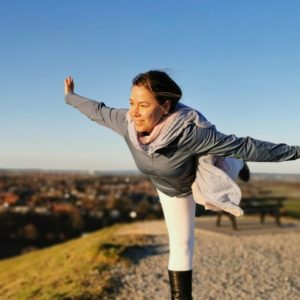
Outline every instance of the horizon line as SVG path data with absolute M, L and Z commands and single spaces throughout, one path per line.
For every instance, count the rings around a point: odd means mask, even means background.
M 137 169 L 133 169 L 121 170 L 123 169 L 118 170 L 114 170 L 86 169 L 58 169 L 52 168 L 54 169 L 48 168 L 1 168 L 0 166 L 0 171 L 29 171 L 27 172 L 33 171 L 48 172 L 70 172 L 99 173 L 107 173 L 105 174 L 114 173 L 132 173 L 144 175 L 144 174 Z M 292 172 L 290 173 L 286 172 L 280 173 L 282 172 L 250 172 L 253 174 L 257 174 L 276 175 L 300 175 L 300 172 L 296 173 Z

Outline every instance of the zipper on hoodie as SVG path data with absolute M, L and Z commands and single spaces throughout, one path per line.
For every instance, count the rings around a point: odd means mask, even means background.
M 155 175 L 154 161 L 154 153 L 151 154 L 152 165 L 153 175 Z

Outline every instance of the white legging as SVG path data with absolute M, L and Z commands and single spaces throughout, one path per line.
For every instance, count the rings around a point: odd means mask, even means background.
M 192 263 L 194 248 L 194 235 L 195 213 L 196 204 L 193 198 L 192 194 L 185 197 L 169 197 L 157 189 L 161 204 L 169 236 L 169 249 L 170 251 L 168 269 L 175 271 L 186 271 L 192 269 Z

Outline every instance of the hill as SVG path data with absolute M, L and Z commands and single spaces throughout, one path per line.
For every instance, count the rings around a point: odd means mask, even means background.
M 117 225 L 56 246 L 0 262 L 0 299 L 11 300 L 94 300 L 98 299 L 109 300 L 134 299 L 138 300 L 169 299 L 169 286 L 167 268 L 169 254 L 167 229 L 163 220 Z M 298 272 L 300 266 L 298 256 L 300 249 L 299 237 L 300 221 L 283 217 L 283 226 L 279 228 L 270 217 L 264 225 L 260 225 L 256 216 L 241 216 L 239 222 L 244 224 L 244 228 L 236 233 L 230 228 L 221 232 L 215 225 L 215 217 L 197 217 L 195 227 L 195 243 L 193 285 L 194 299 L 300 299 L 299 279 Z
M 84 300 L 101 299 L 101 295 L 107 291 L 110 287 L 112 278 L 110 273 L 105 271 L 117 263 L 126 264 L 126 260 L 121 258 L 121 254 L 129 244 L 135 241 L 133 237 L 127 236 L 126 239 L 116 235 L 117 231 L 123 225 L 115 225 L 113 226 L 49 248 L 36 251 L 13 258 L 0 261 L 0 298 L 8 300 L 36 300 L 34 299 L 43 300 Z

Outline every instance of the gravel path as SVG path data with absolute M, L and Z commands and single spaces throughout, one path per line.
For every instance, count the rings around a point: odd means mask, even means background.
M 257 300 L 261 299 L 272 300 L 295 300 L 300 299 L 300 238 L 299 231 L 291 230 L 281 234 L 280 229 L 275 233 L 256 235 L 258 234 L 232 236 L 204 230 L 197 226 L 195 233 L 196 240 L 195 245 L 193 283 L 193 294 L 194 300 L 230 300 L 234 299 Z M 132 263 L 128 268 L 117 266 L 113 271 L 116 288 L 112 294 L 103 299 L 126 300 L 155 300 L 170 299 L 168 276 L 167 272 L 168 258 L 168 238 L 164 221 L 151 221 L 126 225 L 118 234 L 142 234 L 146 241 L 141 245 L 133 246 L 127 250 L 125 254 Z

